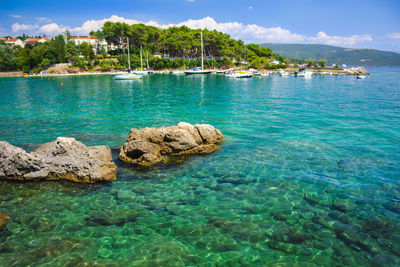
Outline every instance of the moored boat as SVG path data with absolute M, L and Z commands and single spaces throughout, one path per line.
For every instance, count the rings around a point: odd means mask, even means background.
M 186 70 L 184 73 L 188 75 L 199 74 L 211 74 L 212 71 L 210 70 L 204 70 L 204 63 L 203 46 L 203 36 L 201 31 L 201 68 L 197 67 L 190 70 Z
M 295 75 L 297 77 L 311 78 L 313 74 L 313 72 L 305 68 L 301 68 L 303 69 L 299 69 L 299 72 L 296 72 Z
M 131 73 L 127 73 L 129 74 L 124 74 L 118 75 L 113 78 L 116 80 L 134 80 L 142 78 L 142 76 L 140 75 L 135 74 Z
M 120 71 L 118 72 L 114 72 L 110 74 L 112 78 L 113 77 L 120 75 L 125 75 L 129 73 L 125 71 Z
M 172 71 L 172 74 L 178 75 L 182 75 L 185 74 L 183 71 L 179 70 L 176 70 Z
M 282 69 L 280 69 L 278 73 L 279 73 L 280 76 L 287 76 L 290 74 Z
M 197 74 L 209 74 L 213 71 L 209 70 L 204 70 L 204 69 L 200 67 L 196 67 L 198 68 L 194 68 L 189 70 L 184 71 L 184 73 L 188 75 Z
M 113 78 L 116 80 L 134 80 L 139 79 L 143 76 L 131 73 L 130 72 L 130 62 L 129 45 L 129 38 L 127 39 L 128 49 L 128 72 L 118 75 L 117 75 Z
M 224 75 L 227 77 L 232 78 L 250 78 L 254 75 L 250 72 L 246 71 L 241 71 L 235 72 L 237 71 L 232 71 Z

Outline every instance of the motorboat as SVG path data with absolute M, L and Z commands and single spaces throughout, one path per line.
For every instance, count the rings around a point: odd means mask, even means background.
M 278 73 L 279 73 L 280 76 L 287 76 L 290 74 L 282 69 L 280 69 Z
M 270 72 L 266 71 L 264 71 L 260 73 L 261 77 L 265 77 L 270 75 Z
M 311 78 L 313 74 L 313 72 L 305 68 L 301 69 L 300 68 L 299 72 L 298 72 L 295 74 L 297 78 L 298 77 Z
M 232 71 L 225 74 L 226 77 L 233 78 L 250 78 L 254 75 L 250 72 L 246 71 Z
M 180 70 L 175 70 L 171 72 L 173 73 L 172 74 L 178 75 L 182 75 L 186 73 Z
M 355 78 L 360 79 L 366 79 L 367 78 L 366 75 L 359 75 Z
M 142 77 L 142 75 L 139 75 L 131 73 L 126 73 L 128 74 L 123 74 L 115 76 L 114 79 L 117 80 L 132 80 L 141 79 Z

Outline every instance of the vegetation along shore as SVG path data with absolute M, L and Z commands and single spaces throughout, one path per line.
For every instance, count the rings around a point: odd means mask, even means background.
M 140 52 L 145 60 L 145 68 L 155 70 L 187 69 L 200 66 L 201 60 L 200 36 L 201 30 L 197 29 L 191 29 L 185 26 L 162 29 L 142 24 L 129 25 L 125 23 L 115 22 L 106 22 L 101 30 L 96 31 L 85 37 L 73 36 L 68 31 L 51 39 L 39 36 L 31 37 L 24 35 L 16 37 L 7 36 L 0 40 L 0 77 L 14 77 L 32 75 L 100 74 L 128 68 L 127 45 L 127 39 L 130 39 L 130 66 L 135 69 L 141 67 Z M 288 68 L 296 68 L 304 66 L 315 67 L 318 71 L 326 66 L 326 61 L 303 60 L 286 58 L 274 52 L 269 48 L 253 44 L 246 44 L 242 41 L 233 39 L 227 34 L 215 30 L 211 31 L 204 29 L 203 35 L 205 50 L 205 68 L 214 69 L 248 68 L 274 70 Z M 347 74 L 336 65 L 330 71 Z

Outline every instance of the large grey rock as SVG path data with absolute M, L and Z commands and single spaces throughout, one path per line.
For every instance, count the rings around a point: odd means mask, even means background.
M 209 153 L 221 147 L 217 143 L 225 141 L 221 131 L 208 124 L 199 124 L 193 125 L 185 122 L 181 122 L 176 126 L 154 128 L 132 129 L 125 143 L 120 150 L 120 159 L 125 162 L 136 163 L 140 165 L 147 165 L 156 163 L 162 160 L 162 155 L 183 155 Z
M 112 161 L 111 150 L 105 146 L 98 146 L 88 147 L 72 138 L 58 137 L 56 141 L 44 144 L 37 149 L 33 153 L 28 153 L 22 149 L 11 145 L 5 142 L 0 142 L 0 179 L 21 180 L 58 180 L 63 179 L 78 182 L 82 182 L 91 183 L 99 181 L 111 181 L 115 179 L 117 167 Z

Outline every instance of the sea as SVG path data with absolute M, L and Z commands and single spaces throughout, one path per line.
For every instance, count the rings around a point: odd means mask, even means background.
M 148 75 L 139 80 L 118 81 L 107 75 L 16 78 L 0 78 L 0 139 L 30 151 L 61 136 L 72 137 L 86 145 L 106 145 L 111 148 L 118 170 L 116 181 L 106 183 L 84 184 L 62 181 L 18 182 L 0 181 L 0 210 L 10 218 L 6 227 L 0 233 L 0 266 L 400 266 L 400 68 L 387 67 L 371 68 L 367 79 L 357 79 L 352 76 L 314 76 L 310 79 L 291 76 L 283 77 L 276 75 L 246 79 L 230 79 L 220 75 L 190 76 L 167 74 Z M 190 157 L 144 169 L 118 161 L 118 147 L 123 144 L 132 128 L 171 126 L 180 122 L 211 124 L 222 131 L 226 139 L 221 149 L 211 154 Z

